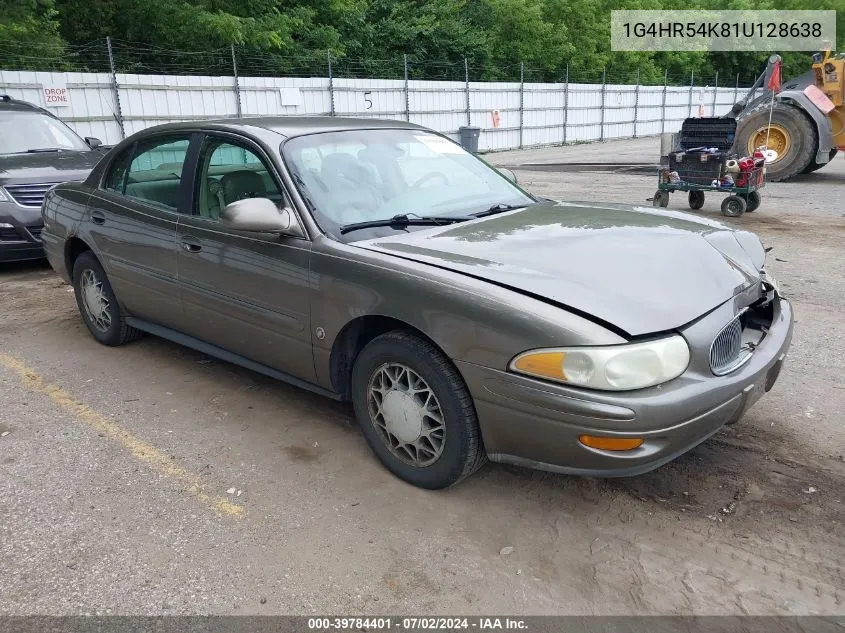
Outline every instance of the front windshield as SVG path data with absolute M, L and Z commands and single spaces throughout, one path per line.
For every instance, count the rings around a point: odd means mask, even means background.
M 312 207 L 315 218 L 323 230 L 337 236 L 337 228 L 360 222 L 383 220 L 406 214 L 415 218 L 463 216 L 484 211 L 495 205 L 524 206 L 533 203 L 532 199 L 498 172 L 456 144 L 438 135 L 416 129 L 368 129 L 315 134 L 292 138 L 284 144 L 283 149 L 289 167 Z M 364 239 L 374 234 L 363 230 L 348 239 Z
M 44 150 L 74 150 L 85 151 L 90 149 L 86 143 L 61 121 L 42 113 L 34 111 L 8 111 L 0 111 L 0 154 L 13 154 Z

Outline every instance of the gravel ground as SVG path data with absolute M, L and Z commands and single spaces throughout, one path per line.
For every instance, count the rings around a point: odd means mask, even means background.
M 393 478 L 377 464 L 351 420 L 351 409 L 150 336 L 118 350 L 99 346 L 85 331 L 69 289 L 43 264 L 5 266 L 0 273 L 0 614 L 217 614 L 406 613 L 433 614 L 844 614 L 845 606 L 845 437 L 843 433 L 845 333 L 845 160 L 794 182 L 767 186 L 760 210 L 729 222 L 758 232 L 770 247 L 770 268 L 794 303 L 798 320 L 792 351 L 777 386 L 738 425 L 727 428 L 689 454 L 655 472 L 625 480 L 575 478 L 491 465 L 455 489 L 434 493 L 415 489 Z M 622 201 L 644 204 L 654 189 L 654 175 L 583 171 L 574 164 L 557 170 L 548 164 L 624 160 L 652 162 L 659 146 L 655 138 L 601 144 L 493 154 L 487 159 L 514 168 L 527 189 L 557 198 Z M 718 219 L 719 196 L 710 196 L 701 214 Z M 670 206 L 684 210 L 686 201 L 676 193 Z

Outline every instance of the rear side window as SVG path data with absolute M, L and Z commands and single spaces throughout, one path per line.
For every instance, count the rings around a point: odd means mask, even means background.
M 125 192 L 126 178 L 130 161 L 132 157 L 134 146 L 131 146 L 122 152 L 110 165 L 109 170 L 103 183 L 103 189 L 123 195 Z
M 105 189 L 166 210 L 176 211 L 179 205 L 182 173 L 190 140 L 188 136 L 166 136 L 140 142 L 115 160 L 112 164 L 104 182 Z

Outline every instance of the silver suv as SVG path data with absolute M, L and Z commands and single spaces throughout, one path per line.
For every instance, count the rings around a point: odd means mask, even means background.
M 42 223 L 40 208 L 47 190 L 59 183 L 84 180 L 103 154 L 101 141 L 91 137 L 83 139 L 51 112 L 30 103 L 13 99 L 6 95 L 0 95 L 0 199 L 0 263 L 43 258 L 44 254 L 40 238 Z

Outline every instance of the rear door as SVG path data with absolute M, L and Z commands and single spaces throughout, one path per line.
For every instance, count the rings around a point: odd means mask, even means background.
M 248 197 L 269 197 L 280 209 L 291 204 L 271 160 L 258 146 L 243 138 L 234 135 L 210 134 L 204 138 L 198 154 L 191 214 L 182 216 L 178 228 L 179 253 L 178 264 L 186 332 L 195 337 L 301 379 L 314 381 L 314 368 L 311 345 L 308 276 L 311 243 L 308 239 L 274 234 L 234 231 L 222 225 L 219 220 L 221 210 L 226 204 Z
M 180 295 L 177 283 L 177 226 L 180 212 L 186 203 L 182 188 L 182 174 L 191 137 L 189 133 L 158 136 L 140 141 L 115 158 L 107 169 L 101 187 L 93 193 L 89 203 L 90 210 L 89 233 L 118 299 L 129 313 L 160 324 L 178 328 L 182 316 Z

